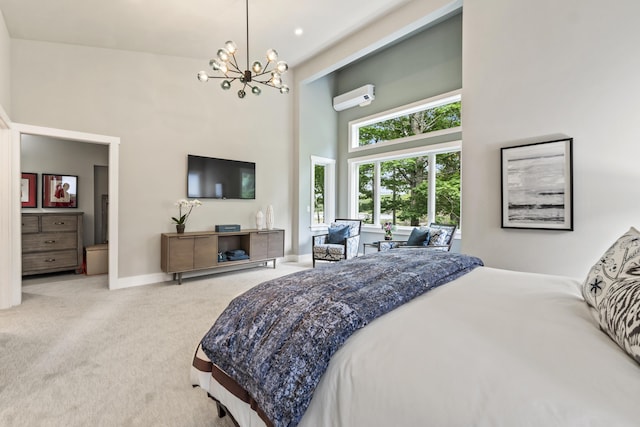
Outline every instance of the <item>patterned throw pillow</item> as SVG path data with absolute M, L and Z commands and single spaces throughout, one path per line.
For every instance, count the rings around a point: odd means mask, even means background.
M 640 232 L 631 226 L 629 231 L 623 235 L 606 251 L 602 257 L 591 269 L 582 287 L 582 292 L 587 304 L 595 309 L 600 327 L 622 348 L 640 364 Z
M 437 228 L 431 228 L 429 231 L 430 238 L 429 239 L 428 246 L 439 246 L 446 245 L 448 238 L 448 234 L 446 230 Z
M 640 364 L 640 278 L 627 278 L 613 283 L 608 289 L 606 293 L 600 302 L 599 317 L 600 315 L 600 326 L 615 342 Z
M 629 231 L 620 237 L 604 254 L 601 258 L 591 269 L 583 285 L 582 292 L 585 299 L 588 304 L 598 310 L 601 300 L 606 294 L 609 287 L 616 281 L 626 278 L 640 278 L 640 232 L 631 226 Z

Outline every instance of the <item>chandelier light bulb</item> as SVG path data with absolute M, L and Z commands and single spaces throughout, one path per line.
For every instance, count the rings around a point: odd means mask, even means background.
M 228 53 L 232 55 L 236 53 L 237 49 L 237 45 L 232 41 L 227 41 L 225 44 L 224 48 L 226 49 Z
M 261 89 L 259 87 L 255 86 L 253 87 L 252 88 L 252 93 L 256 95 L 260 95 L 261 93 Z
M 277 51 L 273 49 L 269 49 L 266 53 L 266 56 L 269 62 L 272 62 L 277 60 L 278 59 L 278 55 Z
M 283 84 L 280 88 L 280 93 L 283 94 L 288 94 L 289 92 L 289 87 L 285 84 Z
M 288 69 L 288 64 L 284 61 L 278 61 L 276 66 L 276 70 L 281 74 L 287 71 Z
M 272 75 L 271 81 L 274 86 L 276 87 L 280 87 L 282 84 L 282 82 L 280 74 L 276 72 L 275 71 Z
M 223 83 L 222 81 L 221 86 L 223 90 L 227 90 L 230 89 L 231 85 L 231 83 L 227 80 L 223 80 Z
M 222 48 L 218 50 L 217 55 L 220 60 L 224 62 L 226 62 L 228 61 L 230 57 L 229 55 L 230 55 L 228 50 L 224 48 Z
M 263 70 L 262 65 L 259 61 L 255 61 L 252 65 L 252 69 L 255 73 L 259 73 Z
M 204 71 L 199 71 L 197 75 L 198 80 L 202 82 L 207 82 L 209 78 L 206 72 Z
M 246 92 L 242 89 L 238 91 L 237 94 L 240 99 L 244 98 L 246 96 Z

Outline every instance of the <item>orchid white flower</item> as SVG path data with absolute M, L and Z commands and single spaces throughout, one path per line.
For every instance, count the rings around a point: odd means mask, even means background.
M 180 199 L 174 204 L 179 208 L 179 213 L 178 217 L 172 217 L 173 222 L 177 224 L 185 224 L 192 211 L 194 207 L 198 207 L 203 204 L 197 199 L 192 200 Z M 183 208 L 185 212 L 183 215 Z

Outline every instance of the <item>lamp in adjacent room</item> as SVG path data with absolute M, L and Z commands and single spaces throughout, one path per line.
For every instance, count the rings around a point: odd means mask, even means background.
M 235 56 L 238 51 L 237 45 L 232 41 L 228 41 L 219 49 L 215 58 L 210 60 L 210 67 L 223 75 L 213 76 L 204 71 L 198 72 L 197 77 L 201 82 L 207 82 L 210 78 L 222 79 L 221 88 L 228 91 L 236 80 L 241 86 L 237 93 L 239 98 L 244 98 L 249 90 L 255 95 L 259 95 L 262 91 L 259 84 L 277 89 L 284 94 L 289 93 L 289 88 L 282 80 L 282 76 L 288 69 L 288 64 L 284 61 L 278 61 L 278 54 L 273 48 L 266 51 L 266 63 L 262 65 L 261 61 L 254 61 L 250 66 L 249 55 L 249 23 L 248 0 L 246 0 L 246 69 L 242 71 Z

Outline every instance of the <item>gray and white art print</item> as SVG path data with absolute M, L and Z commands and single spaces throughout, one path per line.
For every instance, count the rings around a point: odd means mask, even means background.
M 501 149 L 502 185 L 502 228 L 527 228 L 561 230 L 573 230 L 572 191 L 572 138 L 504 148 Z

